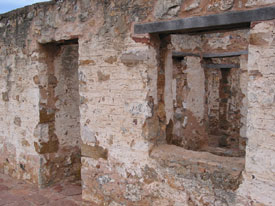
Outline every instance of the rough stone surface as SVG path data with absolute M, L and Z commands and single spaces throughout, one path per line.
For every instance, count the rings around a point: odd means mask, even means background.
M 98 0 L 62 0 L 42 3 L 23 8 L 0 16 L 0 172 L 22 180 L 30 181 L 41 187 L 54 185 L 59 181 L 61 186 L 54 187 L 53 191 L 59 195 L 69 195 L 62 200 L 53 193 L 41 192 L 36 197 L 28 195 L 24 189 L 13 190 L 5 180 L 0 180 L 1 199 L 5 204 L 16 205 L 15 200 L 22 205 L 75 205 L 71 198 L 81 192 L 74 187 L 63 186 L 63 181 L 82 179 L 82 198 L 89 202 L 82 205 L 141 206 L 180 206 L 184 205 L 245 206 L 274 205 L 274 87 L 274 21 L 252 22 L 251 29 L 179 36 L 152 34 L 138 35 L 133 32 L 133 24 L 156 21 L 162 19 L 171 20 L 178 18 L 222 13 L 226 11 L 247 10 L 268 5 L 274 5 L 275 1 L 255 1 L 248 7 L 250 1 L 243 0 L 227 1 L 199 1 L 115 0 L 106 1 Z M 170 135 L 189 128 L 194 137 L 199 136 L 196 132 L 192 133 L 193 127 L 214 128 L 214 124 L 206 125 L 208 113 L 221 123 L 219 117 L 225 118 L 219 108 L 228 109 L 231 125 L 227 130 L 233 132 L 236 124 L 239 143 L 238 149 L 244 153 L 238 155 L 229 147 L 202 148 L 194 152 L 179 145 L 167 145 Z M 171 54 L 173 50 L 197 53 L 212 53 L 242 51 L 248 49 L 248 55 L 231 58 L 206 59 L 199 57 L 188 57 L 184 60 L 173 60 Z M 224 64 L 239 63 L 240 69 L 233 71 L 222 85 L 228 89 L 225 93 L 217 93 L 220 86 L 222 73 L 217 71 L 203 76 L 203 63 Z M 227 105 L 217 103 L 218 96 L 230 94 L 232 98 L 224 98 Z M 189 138 L 197 145 L 202 146 L 204 141 L 199 142 L 200 138 Z M 208 107 L 201 96 L 210 96 Z M 227 138 L 220 137 L 220 145 L 226 145 Z M 189 5 L 193 5 L 194 9 L 186 10 Z M 188 104 L 181 104 L 184 99 L 188 100 Z M 227 88 L 229 82 L 233 87 Z M 245 142 L 248 137 L 247 148 Z
M 275 22 L 274 21 L 261 22 L 254 25 L 250 32 L 251 34 L 248 59 L 248 72 L 249 76 L 248 83 L 248 103 L 247 134 L 248 142 L 246 160 L 246 169 L 244 175 L 244 181 L 240 188 L 238 193 L 241 197 L 242 202 L 238 205 L 274 205 L 275 201 L 273 195 L 275 190 L 274 181 L 274 139 L 274 84 L 271 82 L 274 82 L 274 49 L 275 51 L 274 36 Z M 263 41 L 267 44 L 257 43 Z
M 181 6 L 181 4 L 183 0 L 158 0 L 155 7 L 154 13 L 154 17 L 157 19 L 163 19 L 168 18 L 175 17 L 179 11 Z
M 197 31 L 206 32 L 212 30 L 228 29 L 243 28 L 249 28 L 251 22 L 256 21 L 264 21 L 271 20 L 275 18 L 275 9 L 274 5 L 269 7 L 259 8 L 251 10 L 245 11 L 241 11 L 227 12 L 222 14 L 218 14 L 199 16 L 192 17 L 188 18 L 184 18 L 173 20 L 160 21 L 147 23 L 143 23 L 135 24 L 134 29 L 135 34 L 157 33 L 192 33 Z M 222 11 L 223 10 L 229 9 L 228 5 L 222 3 Z
M 251 7 L 261 5 L 266 5 L 274 3 L 274 0 L 247 0 L 247 2 L 245 4 L 246 7 Z
M 199 7 L 200 3 L 200 0 L 195 0 L 197 1 L 193 1 L 190 5 L 186 6 L 185 11 L 190 11 Z
M 234 0 L 222 0 L 220 4 L 220 9 L 223 10 L 228 10 L 232 8 L 234 4 Z

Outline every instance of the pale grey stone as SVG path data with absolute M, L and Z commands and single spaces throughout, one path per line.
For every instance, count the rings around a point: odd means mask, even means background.
M 158 1 L 155 8 L 154 13 L 155 18 L 159 19 L 163 19 L 168 18 L 175 17 L 179 11 L 181 6 L 181 4 L 183 0 L 158 0 Z

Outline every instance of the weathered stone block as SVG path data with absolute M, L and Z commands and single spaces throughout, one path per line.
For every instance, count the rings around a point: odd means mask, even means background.
M 175 17 L 179 11 L 181 6 L 182 0 L 158 0 L 155 7 L 154 14 L 155 18 L 158 19 L 168 18 Z
M 17 116 L 14 118 L 14 124 L 20 127 L 21 125 L 21 118 Z
M 100 71 L 97 72 L 98 80 L 100 82 L 108 81 L 110 79 L 110 75 L 109 74 L 105 74 Z
M 59 143 L 58 140 L 54 140 L 56 141 L 43 142 L 39 143 L 38 142 L 34 142 L 34 146 L 37 153 L 42 154 L 53 153 L 57 152 L 59 147 Z
M 97 146 L 92 146 L 84 144 L 82 144 L 81 147 L 81 155 L 85 157 L 89 157 L 95 159 L 99 159 L 101 158 L 107 160 L 108 158 L 108 150 L 103 148 L 103 147 L 96 145 Z
M 155 159 L 163 168 L 167 168 L 170 172 L 169 173 L 184 177 L 184 178 L 199 179 L 211 180 L 211 181 L 215 188 L 218 188 L 226 190 L 231 190 L 233 191 L 238 188 L 238 186 L 241 182 L 241 173 L 244 167 L 244 158 L 220 157 L 209 153 L 203 152 L 196 152 L 188 150 L 171 145 L 164 145 L 153 149 L 151 153 L 151 157 Z
M 10 101 L 9 100 L 9 97 L 8 92 L 2 92 L 2 100 L 6 102 Z
M 46 123 L 53 122 L 55 119 L 55 113 L 52 109 L 42 108 L 40 111 L 40 122 L 41 124 Z
M 223 10 L 228 10 L 232 8 L 234 4 L 234 0 L 222 0 L 220 4 L 220 9 Z
M 128 54 L 123 54 L 120 59 L 122 63 L 126 65 L 127 66 L 132 67 L 138 64 L 143 62 L 146 58 L 147 57 L 143 54 L 135 53 L 126 53 Z

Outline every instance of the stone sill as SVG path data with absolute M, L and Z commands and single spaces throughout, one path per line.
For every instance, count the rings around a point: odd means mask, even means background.
M 161 145 L 154 148 L 149 156 L 154 159 L 159 163 L 162 168 L 167 169 L 177 177 L 179 178 L 196 179 L 200 181 L 206 181 L 211 180 L 214 186 L 221 189 L 225 189 L 236 190 L 241 182 L 241 174 L 244 169 L 245 163 L 245 158 L 239 157 L 233 157 L 219 156 L 206 152 L 202 152 L 187 150 L 183 148 L 173 145 Z

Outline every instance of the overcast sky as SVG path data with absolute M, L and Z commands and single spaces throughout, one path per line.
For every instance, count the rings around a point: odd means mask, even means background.
M 48 1 L 50 0 L 0 0 L 0 14 L 3 13 L 13 10 L 18 8 L 23 7 L 27 5 L 29 5 L 39 2 Z

